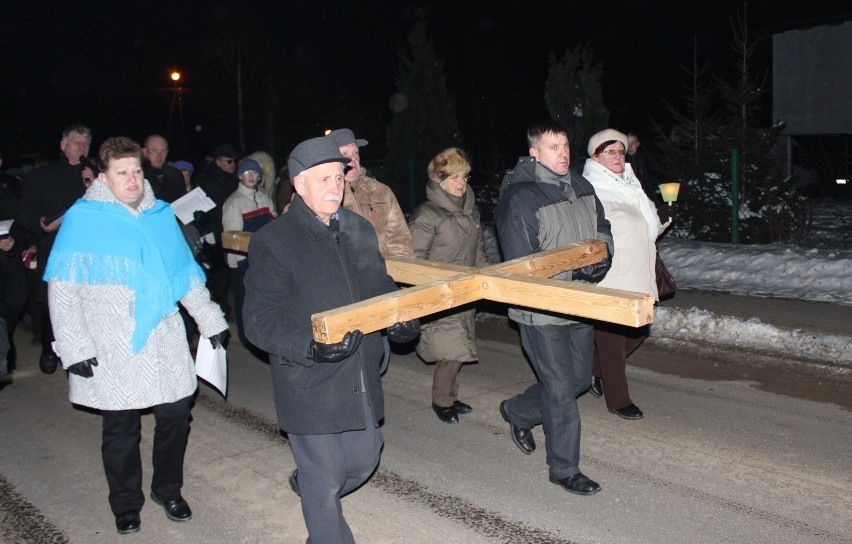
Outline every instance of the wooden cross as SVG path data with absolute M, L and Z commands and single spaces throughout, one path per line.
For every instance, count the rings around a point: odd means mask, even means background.
M 357 329 L 366 334 L 383 329 L 397 322 L 418 318 L 483 299 L 518 306 L 637 327 L 652 323 L 654 300 L 649 294 L 599 287 L 591 284 L 548 279 L 561 272 L 576 269 L 601 261 L 607 254 L 605 243 L 599 240 L 588 240 L 481 268 L 467 267 L 413 258 L 386 258 L 387 273 L 398 283 L 414 286 L 335 309 L 312 315 L 313 337 L 319 343 L 335 343 L 341 341 L 346 332 Z M 222 234 L 223 248 L 247 253 L 250 233 L 229 231 Z

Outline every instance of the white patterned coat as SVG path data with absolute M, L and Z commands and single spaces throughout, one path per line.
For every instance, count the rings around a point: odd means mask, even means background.
M 140 351 L 133 354 L 130 349 L 134 326 L 134 291 L 122 285 L 92 285 L 51 280 L 48 286 L 49 306 L 55 337 L 54 349 L 65 367 L 92 358 L 97 358 L 98 364 L 91 379 L 69 373 L 69 398 L 72 403 L 98 409 L 111 410 L 139 409 L 177 401 L 194 393 L 197 386 L 194 362 L 190 352 L 182 319 L 177 309 L 157 325 Z M 212 301 L 204 284 L 199 282 L 180 301 L 198 324 L 201 336 L 209 337 L 229 328 L 220 307 Z M 96 179 L 83 198 L 90 200 L 118 203 L 117 199 L 104 183 Z M 143 199 L 138 211 L 127 207 L 134 215 L 153 206 L 155 201 L 150 185 L 146 180 Z

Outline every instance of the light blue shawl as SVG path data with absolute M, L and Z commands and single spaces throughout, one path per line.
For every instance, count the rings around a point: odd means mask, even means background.
M 163 201 L 156 201 L 155 205 L 135 216 L 121 204 L 79 199 L 66 213 L 49 257 L 44 276 L 45 281 L 55 280 L 94 285 L 124 285 L 135 293 L 134 332 L 131 341 L 131 352 L 136 353 L 142 349 L 151 333 L 163 318 L 173 313 L 179 300 L 195 285 L 205 283 L 204 273 L 193 257 L 189 247 L 182 235 L 171 207 Z

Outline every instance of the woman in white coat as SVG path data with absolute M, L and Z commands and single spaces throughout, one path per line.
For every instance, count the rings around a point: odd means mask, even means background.
M 654 205 L 645 194 L 630 165 L 624 161 L 629 140 L 626 135 L 613 129 L 607 129 L 597 133 L 590 138 L 588 146 L 589 159 L 585 163 L 583 176 L 591 182 L 610 222 L 614 241 L 613 265 L 598 286 L 651 294 L 658 300 L 655 274 L 656 240 L 669 224 L 660 222 Z M 604 394 L 609 411 L 625 419 L 632 420 L 643 418 L 643 413 L 632 401 L 629 394 L 625 369 L 627 358 L 648 335 L 648 326 L 636 328 L 600 322 L 595 325 L 595 357 L 591 393 L 598 398 Z

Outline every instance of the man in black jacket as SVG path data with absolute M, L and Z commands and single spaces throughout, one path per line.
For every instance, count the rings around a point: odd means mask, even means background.
M 496 228 L 504 259 L 509 260 L 588 239 L 599 239 L 607 243 L 608 255 L 605 261 L 557 275 L 554 279 L 583 281 L 595 284 L 604 277 L 611 264 L 613 241 L 609 222 L 590 182 L 569 168 L 570 150 L 566 130 L 556 122 L 544 121 L 530 126 L 527 132 L 530 156 L 520 158 L 516 167 L 504 176 L 495 213 Z M 572 493 L 588 496 L 599 491 L 601 486 L 580 472 L 580 416 L 576 398 L 590 387 L 592 377 L 594 336 L 592 324 L 572 320 L 561 315 L 510 307 L 508 317 L 518 323 L 522 345 L 535 371 L 538 381 L 522 393 L 502 402 L 499 408 L 501 415 L 509 423 L 512 440 L 523 453 L 531 454 L 536 448 L 531 429 L 539 424 L 543 425 L 550 481 Z
M 378 465 L 383 439 L 379 425 L 384 416 L 383 395 L 379 369 L 384 347 L 379 331 L 364 335 L 358 330 L 347 332 L 340 343 L 320 344 L 313 339 L 311 315 L 398 290 L 397 286 L 387 273 L 374 228 L 366 219 L 339 206 L 343 195 L 344 164 L 349 162 L 330 138 L 320 137 L 306 140 L 294 148 L 288 162 L 290 177 L 297 194 L 286 213 L 253 234 L 248 255 L 251 264 L 245 278 L 244 322 L 246 335 L 253 344 L 270 354 L 275 403 L 279 427 L 287 432 L 297 469 L 290 475 L 290 486 L 300 497 L 310 542 L 354 542 L 351 530 L 341 514 L 340 498 L 364 483 Z M 407 342 L 419 335 L 419 320 L 396 323 L 386 330 L 390 341 Z
M 97 175 L 89 165 L 82 162 L 88 155 L 92 137 L 90 129 L 81 124 L 72 124 L 64 129 L 59 146 L 63 156 L 56 162 L 47 164 L 31 171 L 24 185 L 19 220 L 35 239 L 37 247 L 37 270 L 39 279 L 43 276 L 45 267 L 64 213 L 77 199 L 83 196 L 87 187 Z M 47 300 L 47 283 L 40 279 L 35 292 L 40 309 L 42 328 L 42 351 L 39 362 L 42 372 L 49 374 L 55 373 L 59 360 L 51 346 L 54 339 Z
M 223 231 L 222 216 L 222 207 L 227 199 L 237 188 L 239 183 L 236 173 L 239 154 L 231 144 L 222 144 L 217 146 L 214 155 L 214 161 L 201 175 L 198 185 L 215 204 L 214 208 L 195 221 L 201 235 L 212 234 L 214 241 L 206 246 L 209 251 L 209 264 L 207 286 L 211 294 L 211 298 L 220 305 L 228 321 L 234 321 L 229 299 L 230 277 L 230 270 L 227 266 L 221 236 Z

